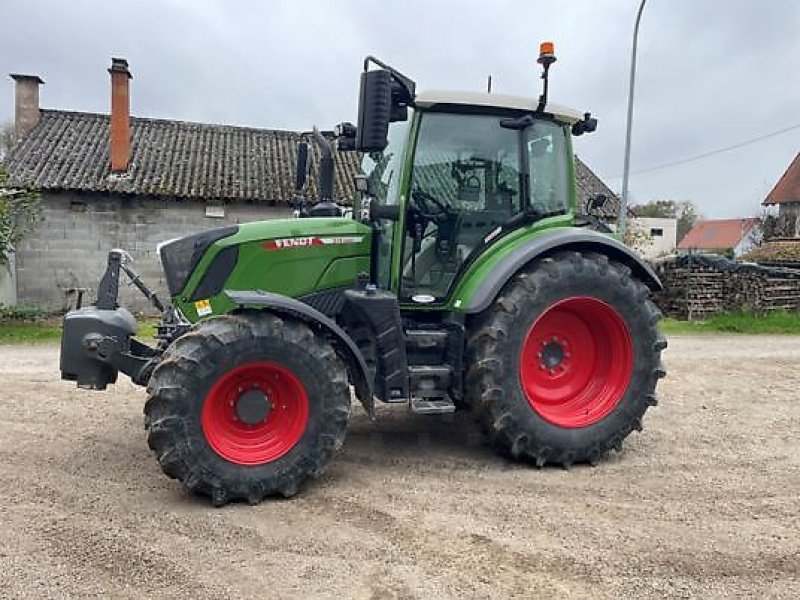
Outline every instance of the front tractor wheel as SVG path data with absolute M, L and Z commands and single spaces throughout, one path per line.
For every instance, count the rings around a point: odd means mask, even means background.
M 645 285 L 631 277 L 630 269 L 601 255 L 572 252 L 541 260 L 517 275 L 500 294 L 491 308 L 476 321 L 468 345 L 470 365 L 467 374 L 468 403 L 497 448 L 516 459 L 534 462 L 538 467 L 551 462 L 567 467 L 575 462 L 595 462 L 611 448 L 620 449 L 623 440 L 635 429 L 641 429 L 642 418 L 648 407 L 655 404 L 655 386 L 664 373 L 659 356 L 667 344 L 656 328 L 660 313 L 649 300 Z
M 255 503 L 270 495 L 292 496 L 305 479 L 318 475 L 343 441 L 350 410 L 350 397 L 345 367 L 327 341 L 303 323 L 269 314 L 253 314 L 220 317 L 201 322 L 189 333 L 178 339 L 166 352 L 150 379 L 145 413 L 148 441 L 165 473 L 182 481 L 191 491 L 209 496 L 216 506 L 239 499 Z

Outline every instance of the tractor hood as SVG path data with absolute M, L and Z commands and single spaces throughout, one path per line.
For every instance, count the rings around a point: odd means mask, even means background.
M 318 218 L 280 219 L 241 224 L 236 235 L 225 240 L 225 244 L 240 244 L 244 243 L 270 241 L 264 248 L 275 250 L 293 247 L 298 247 L 336 245 L 345 245 L 357 242 L 347 236 L 360 236 L 369 235 L 371 228 L 350 218 L 336 217 L 316 217 Z M 344 236 L 349 239 L 338 239 Z
M 349 218 L 329 217 L 261 221 L 221 228 L 175 240 L 161 246 L 159 251 L 173 302 L 191 322 L 210 314 L 224 313 L 231 309 L 230 300 L 223 292 L 227 290 L 271 292 L 297 298 L 331 289 L 349 286 L 356 282 L 358 275 L 369 271 L 370 228 Z

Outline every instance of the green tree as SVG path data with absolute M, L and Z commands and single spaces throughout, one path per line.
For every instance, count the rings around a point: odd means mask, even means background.
M 626 245 L 641 253 L 645 253 L 652 244 L 652 239 L 648 233 L 641 225 L 634 220 L 630 220 L 625 230 L 622 240 Z
M 674 218 L 677 219 L 677 238 L 679 242 L 694 226 L 701 217 L 697 206 L 691 201 L 657 200 L 643 204 L 634 206 L 632 208 L 633 213 L 641 217 Z
M 30 188 L 20 188 L 10 185 L 9 177 L 0 163 L 0 265 L 7 265 L 10 255 L 14 251 L 19 242 L 34 229 L 39 220 L 41 212 L 38 192 Z
M 8 154 L 15 143 L 14 124 L 11 122 L 0 124 L 0 160 L 3 160 Z
M 678 240 L 682 239 L 696 224 L 696 222 L 702 218 L 695 204 L 690 201 L 678 202 L 677 227 L 677 232 Z

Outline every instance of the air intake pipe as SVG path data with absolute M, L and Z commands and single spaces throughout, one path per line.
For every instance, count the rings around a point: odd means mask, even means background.
M 314 127 L 313 133 L 315 140 L 319 147 L 321 152 L 321 157 L 319 169 L 319 203 L 333 202 L 334 168 L 334 164 L 331 144 L 319 130 L 318 128 Z
M 339 206 L 333 201 L 334 173 L 334 163 L 332 153 L 332 147 L 330 141 L 314 126 L 313 133 L 315 140 L 319 147 L 321 152 L 321 156 L 319 168 L 319 196 L 318 201 L 308 212 L 307 216 L 314 217 L 330 217 L 341 216 L 342 212 Z

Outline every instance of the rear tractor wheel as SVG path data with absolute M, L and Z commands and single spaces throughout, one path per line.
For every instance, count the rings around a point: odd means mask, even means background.
M 656 327 L 661 314 L 649 300 L 646 285 L 632 278 L 629 268 L 602 255 L 572 252 L 540 260 L 514 277 L 475 325 L 468 343 L 469 367 L 467 374 L 468 403 L 497 448 L 514 459 L 530 461 L 539 466 L 552 463 L 567 467 L 576 462 L 595 462 L 612 448 L 620 450 L 623 440 L 634 430 L 641 430 L 643 413 L 656 402 L 655 386 L 665 374 L 659 357 L 667 343 Z
M 191 491 L 209 496 L 215 506 L 242 499 L 255 504 L 270 495 L 292 496 L 304 480 L 318 475 L 343 441 L 350 410 L 350 397 L 345 367 L 327 341 L 303 323 L 269 314 L 226 316 L 203 321 L 168 348 L 149 381 L 145 417 L 149 444 L 166 474 L 182 481 Z

